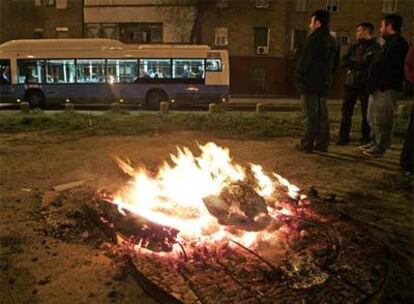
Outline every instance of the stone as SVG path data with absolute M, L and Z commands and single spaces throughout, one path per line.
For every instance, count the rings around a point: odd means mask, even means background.
M 220 108 L 218 104 L 214 103 L 210 103 L 212 104 L 209 104 L 209 113 L 211 114 L 215 113 L 219 113 L 220 112 Z
M 27 102 L 21 102 L 20 104 L 20 108 L 22 113 L 27 114 L 30 112 L 30 104 Z
M 74 105 L 71 103 L 65 103 L 65 111 L 74 111 Z
M 160 103 L 160 112 L 163 114 L 168 114 L 169 110 L 169 103 L 166 101 L 164 101 Z
M 120 111 L 120 104 L 118 103 L 112 103 L 111 106 L 111 111 L 114 113 L 119 113 Z
M 265 110 L 265 105 L 262 103 L 257 103 L 256 106 L 256 114 L 262 114 Z

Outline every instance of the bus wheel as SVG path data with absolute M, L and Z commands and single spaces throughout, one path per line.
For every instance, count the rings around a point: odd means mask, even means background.
M 29 102 L 31 108 L 39 108 L 43 109 L 45 106 L 45 98 L 42 92 L 35 90 L 37 91 L 32 91 L 27 93 L 25 100 L 28 102 Z
M 168 101 L 168 97 L 164 91 L 160 90 L 153 90 L 148 93 L 146 99 L 146 107 L 151 110 L 159 110 L 160 107 L 160 103 L 163 101 Z

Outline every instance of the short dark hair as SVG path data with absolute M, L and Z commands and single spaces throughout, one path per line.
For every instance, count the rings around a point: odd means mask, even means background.
M 311 16 L 311 18 L 314 17 L 315 21 L 319 21 L 322 27 L 329 27 L 330 17 L 330 13 L 326 10 L 318 10 L 314 12 L 313 12 Z
M 359 24 L 358 23 L 357 28 L 359 27 L 363 27 L 363 28 L 368 30 L 370 34 L 373 34 L 374 30 L 374 25 L 372 23 L 364 22 Z
M 385 23 L 385 25 L 389 25 L 390 24 L 393 30 L 397 32 L 399 32 L 401 31 L 402 23 L 402 18 L 400 15 L 396 14 L 388 14 L 383 17 L 383 19 Z

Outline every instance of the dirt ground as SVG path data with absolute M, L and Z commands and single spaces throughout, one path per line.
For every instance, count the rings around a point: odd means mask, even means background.
M 362 156 L 356 145 L 345 147 L 332 146 L 329 154 L 321 155 L 299 153 L 292 148 L 298 139 L 280 138 L 264 141 L 249 141 L 215 138 L 207 134 L 187 131 L 159 135 L 131 136 L 109 136 L 53 135 L 41 132 L 6 134 L 0 135 L 1 192 L 0 221 L 0 239 L 1 303 L 155 303 L 137 285 L 131 277 L 119 275 L 121 271 L 98 245 L 94 246 L 80 242 L 66 242 L 42 233 L 43 221 L 39 220 L 42 194 L 55 185 L 85 179 L 83 188 L 116 190 L 126 181 L 112 160 L 111 155 L 129 157 L 133 164 L 144 164 L 148 167 L 156 166 L 174 152 L 176 146 L 186 145 L 197 152 L 196 144 L 212 141 L 229 148 L 235 160 L 244 164 L 251 162 L 262 165 L 267 171 L 277 172 L 302 189 L 314 186 L 322 193 L 335 193 L 346 202 L 331 205 L 357 220 L 366 231 L 384 242 L 390 252 L 390 273 L 382 302 L 393 303 L 412 301 L 413 237 L 413 197 L 409 190 L 399 188 L 396 182 L 399 178 L 398 165 L 400 145 L 395 145 L 382 159 L 368 159 Z

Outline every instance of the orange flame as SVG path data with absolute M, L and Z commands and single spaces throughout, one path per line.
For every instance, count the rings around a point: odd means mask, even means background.
M 180 242 L 198 244 L 234 240 L 248 247 L 253 247 L 262 241 L 277 241 L 277 233 L 266 228 L 257 232 L 234 230 L 218 223 L 217 218 L 211 215 L 203 201 L 206 196 L 218 196 L 225 187 L 235 182 L 246 181 L 248 170 L 232 160 L 228 149 L 220 147 L 211 142 L 204 145 L 197 145 L 201 151 L 201 156 L 195 156 L 188 147 L 177 148 L 177 155 L 170 155 L 172 164 L 165 162 L 154 176 L 144 168 L 136 170 L 118 158 L 116 160 L 123 171 L 133 177 L 127 186 L 116 194 L 113 203 L 117 205 L 120 211 L 127 210 L 153 222 L 172 227 L 179 230 L 178 238 Z M 276 187 L 285 188 L 287 194 L 293 199 L 297 199 L 299 195 L 299 188 L 291 184 L 278 174 L 267 175 L 260 165 L 251 164 L 249 169 L 253 174 L 256 192 L 266 200 L 269 215 L 275 222 L 278 214 L 291 214 L 290 210 L 285 208 L 274 209 Z

